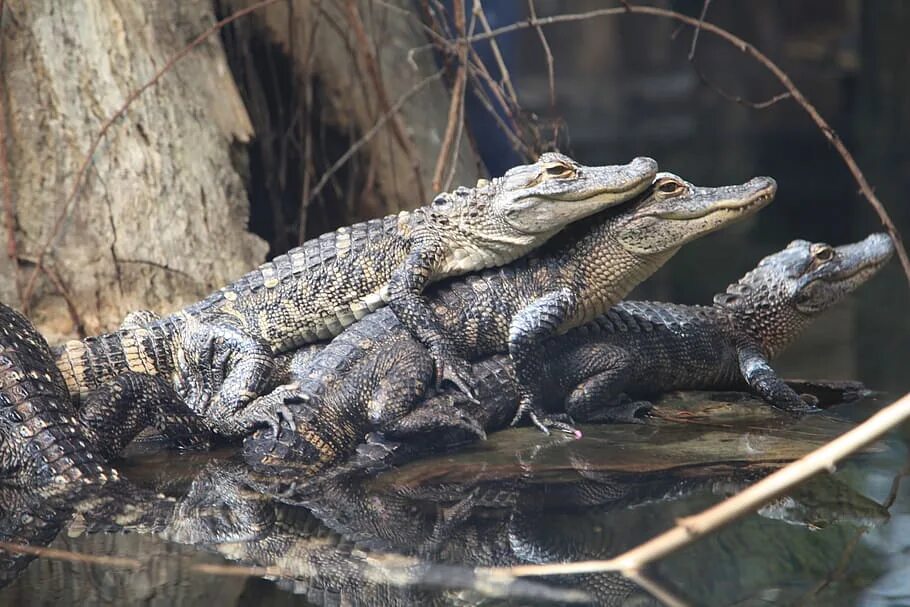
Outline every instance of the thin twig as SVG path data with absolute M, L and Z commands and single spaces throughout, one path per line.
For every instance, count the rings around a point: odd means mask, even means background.
M 499 46 L 495 38 L 490 40 L 490 46 L 500 72 L 502 87 L 507 93 L 512 103 L 518 106 L 518 97 L 511 81 L 511 77 L 499 48 Z M 490 32 L 491 28 L 483 8 L 481 0 L 475 0 L 474 7 L 474 12 L 477 16 L 482 27 L 485 32 Z
M 79 338 L 84 338 L 87 334 L 86 328 L 83 320 L 73 299 L 61 278 L 53 269 L 44 265 L 41 269 L 45 274 L 57 290 L 60 295 L 64 300 L 66 306 L 76 333 Z
M 711 1 L 712 0 L 704 0 L 701 13 L 698 19 L 698 23 L 695 27 L 689 52 L 688 59 L 691 63 L 694 60 L 697 42 L 702 25 L 704 23 Z
M 556 109 L 555 74 L 553 56 L 547 40 L 542 28 L 538 24 L 535 28 L 541 43 L 542 48 L 545 54 L 548 76 L 549 98 L 551 115 L 556 115 Z M 529 13 L 531 21 L 537 21 L 537 17 L 534 0 L 527 0 Z M 559 129 L 557 125 L 553 130 L 553 146 L 555 149 L 558 138 Z
M 383 112 L 389 114 L 392 108 L 379 71 L 379 61 L 373 50 L 355 0 L 348 0 L 345 4 L 345 16 L 354 33 L 357 43 L 356 47 Z M 396 109 L 390 116 L 391 120 L 390 124 L 393 136 L 410 161 L 412 170 L 414 174 L 419 198 L 423 201 L 427 199 L 421 175 L 419 155 Z
M 457 46 L 457 58 L 456 75 L 452 89 L 446 129 L 444 135 L 437 158 L 432 180 L 433 193 L 441 191 L 443 183 L 443 176 L 458 126 L 459 118 L 462 114 L 461 109 L 464 103 L 467 74 L 467 65 L 468 45 L 460 42 Z M 454 22 L 458 38 L 465 38 L 465 17 L 464 0 L 453 0 Z M 457 158 L 453 155 L 452 162 L 456 162 Z
M 672 19 L 718 36 L 759 62 L 775 76 L 801 108 L 806 112 L 829 142 L 840 155 L 857 184 L 861 193 L 874 209 L 883 225 L 893 240 L 906 277 L 910 284 L 910 261 L 901 236 L 890 216 L 870 185 L 851 154 L 835 131 L 824 119 L 781 68 L 754 46 L 723 28 L 709 22 L 705 22 L 674 11 L 653 6 L 633 5 L 624 2 L 622 7 L 599 9 L 581 13 L 564 14 L 518 22 L 469 37 L 464 42 L 472 43 L 497 37 L 504 34 L 533 27 L 587 20 L 599 17 L 633 14 L 643 14 Z M 433 46 L 429 44 L 416 48 L 413 52 L 428 49 Z
M 355 142 L 323 174 L 310 193 L 310 202 L 318 195 L 337 171 L 364 145 L 369 142 L 408 100 L 425 88 L 432 82 L 441 78 L 443 71 L 441 70 L 417 83 L 396 101 L 386 113 L 382 115 L 370 129 L 359 139 Z
M 442 184 L 442 190 L 449 191 L 453 183 L 458 166 L 458 160 L 461 148 L 461 143 L 465 128 L 465 107 L 466 85 L 462 91 L 457 120 L 456 134 L 454 140 L 452 158 L 446 178 Z M 476 12 L 472 12 L 472 16 L 468 30 L 468 35 L 473 35 L 478 20 Z M 467 55 L 465 55 L 466 64 L 464 66 L 466 72 L 469 72 L 469 64 Z
M 876 440 L 910 418 L 910 392 L 899 400 L 884 408 L 860 425 L 713 507 L 698 514 L 678 520 L 676 526 L 637 547 L 609 560 L 596 560 L 562 564 L 517 566 L 509 568 L 493 569 L 493 573 L 510 574 L 516 576 L 545 575 L 564 575 L 616 571 L 625 573 L 639 571 L 651 562 L 666 556 L 753 511 L 820 472 L 833 470 L 837 462 Z
M 768 108 L 781 101 L 792 98 L 792 94 L 789 92 L 780 93 L 764 101 L 758 102 L 754 102 L 739 95 L 735 95 L 727 92 L 711 81 L 707 77 L 698 65 L 693 60 L 692 65 L 693 69 L 702 83 L 726 100 L 754 109 L 760 110 Z
M 75 176 L 73 184 L 61 210 L 54 223 L 50 235 L 40 249 L 36 259 L 36 267 L 29 277 L 22 294 L 23 309 L 28 309 L 36 280 L 46 255 L 51 248 L 60 231 L 65 220 L 78 198 L 86 172 L 99 145 L 115 122 L 125 115 L 131 104 L 147 90 L 154 86 L 173 66 L 210 37 L 232 22 L 255 11 L 275 3 L 280 0 L 262 0 L 252 5 L 240 10 L 217 22 L 197 37 L 181 50 L 167 60 L 163 66 L 147 81 L 140 87 L 132 91 L 117 110 L 106 120 L 92 141 Z

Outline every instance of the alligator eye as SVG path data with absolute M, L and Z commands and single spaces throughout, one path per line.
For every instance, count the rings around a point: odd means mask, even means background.
M 831 260 L 834 256 L 835 252 L 833 248 L 829 246 L 825 245 L 821 245 L 814 250 L 813 254 L 816 259 L 821 262 L 826 262 Z
M 554 163 L 546 166 L 545 171 L 548 176 L 553 177 L 567 179 L 573 177 L 575 173 L 574 169 L 571 167 L 561 163 Z
M 447 198 L 443 195 L 438 195 L 433 199 L 432 203 L 436 206 L 440 206 L 446 204 L 447 200 Z
M 684 186 L 681 182 L 669 179 L 661 182 L 656 186 L 659 191 L 663 193 L 668 194 L 674 195 L 678 194 L 683 190 Z

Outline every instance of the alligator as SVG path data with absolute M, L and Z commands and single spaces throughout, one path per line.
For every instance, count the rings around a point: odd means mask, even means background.
M 197 415 L 175 400 L 173 388 L 158 377 L 126 372 L 88 397 L 79 411 L 75 410 L 63 378 L 55 364 L 50 347 L 28 320 L 10 307 L 0 304 L 0 496 L 10 508 L 0 512 L 0 541 L 36 544 L 48 543 L 73 513 L 102 518 L 118 528 L 145 529 L 163 528 L 173 511 L 174 501 L 147 491 L 137 490 L 106 462 L 150 424 L 182 447 L 205 446 L 208 436 Z M 34 554 L 0 555 L 0 586 L 9 574 L 23 568 Z
M 660 174 L 650 188 L 633 203 L 602 212 L 582 225 L 571 226 L 542 249 L 507 266 L 433 287 L 428 292 L 428 302 L 440 325 L 460 348 L 460 355 L 473 360 L 507 350 L 516 363 L 517 386 L 522 395 L 513 423 L 527 410 L 527 385 L 535 392 L 544 366 L 543 345 L 547 336 L 587 322 L 611 306 L 664 263 L 686 243 L 756 211 L 771 201 L 777 186 L 771 178 L 756 178 L 742 185 L 713 188 L 697 187 L 672 174 Z M 289 424 L 276 422 L 269 432 L 259 432 L 246 440 L 247 461 L 317 470 L 349 455 L 365 434 L 375 429 L 389 434 L 406 430 L 397 423 L 426 395 L 434 367 L 425 349 L 389 310 L 379 310 L 350 328 L 299 367 L 299 380 L 260 399 L 263 408 L 270 408 Z M 538 425 L 575 433 L 574 428 L 558 419 L 539 417 L 532 405 L 530 418 Z M 436 417 L 462 423 L 445 407 Z
M 119 331 L 64 344 L 57 352 L 57 364 L 72 395 L 80 399 L 122 373 L 132 371 L 171 379 L 187 403 L 220 434 L 239 435 L 262 423 L 262 412 L 247 405 L 269 389 L 274 355 L 329 337 L 388 302 L 407 328 L 427 345 L 434 360 L 437 383 L 446 379 L 468 394 L 467 364 L 458 357 L 419 296 L 427 284 L 441 279 L 508 263 L 544 243 L 568 224 L 634 197 L 652 182 L 658 167 L 651 158 L 637 158 L 623 166 L 584 166 L 559 153 L 546 153 L 534 164 L 515 167 L 500 178 L 479 181 L 476 188 L 458 187 L 454 192 L 439 194 L 428 206 L 342 228 L 309 241 L 263 265 L 198 302 L 162 319 L 145 310 L 127 316 Z
M 547 342 L 550 358 L 542 375 L 552 410 L 568 414 L 576 422 L 643 423 L 653 406 L 646 398 L 674 390 L 750 390 L 774 407 L 793 413 L 812 412 L 820 399 L 826 405 L 856 397 L 862 386 L 854 382 L 786 382 L 775 373 L 767 361 L 783 352 L 805 326 L 875 275 L 893 255 L 893 245 L 888 235 L 880 233 L 840 247 L 798 240 L 760 261 L 756 267 L 716 297 L 712 307 L 625 300 L 591 322 Z M 472 369 L 479 403 L 464 401 L 451 391 L 439 391 L 403 417 L 389 438 L 372 435 L 368 444 L 360 446 L 359 453 L 377 459 L 382 456 L 404 460 L 504 428 L 516 409 L 520 393 L 514 367 L 507 356 L 497 355 L 475 362 Z
M 768 362 L 786 349 L 806 326 L 876 274 L 892 256 L 894 248 L 889 235 L 877 232 L 858 242 L 839 246 L 795 240 L 782 250 L 764 258 L 752 270 L 715 297 L 712 306 L 694 306 L 642 301 L 623 301 L 589 323 L 546 342 L 549 359 L 542 375 L 552 410 L 566 413 L 577 422 L 642 423 L 653 407 L 645 398 L 676 390 L 749 390 L 777 409 L 796 414 L 814 412 L 820 397 L 830 405 L 858 392 L 856 382 L 787 382 L 776 373 Z M 504 428 L 521 397 L 514 367 L 508 358 L 500 355 L 475 362 L 472 368 L 479 404 L 462 400 L 449 390 L 437 393 L 400 419 L 394 433 L 396 440 L 414 442 L 405 449 L 374 435 L 370 454 L 392 448 L 422 452 L 417 444 L 425 441 L 435 449 Z

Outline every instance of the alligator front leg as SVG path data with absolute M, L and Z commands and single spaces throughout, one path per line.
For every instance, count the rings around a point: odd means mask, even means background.
M 765 357 L 758 348 L 750 345 L 740 348 L 738 354 L 740 370 L 744 379 L 755 392 L 773 406 L 794 414 L 819 412 L 819 408 L 815 406 L 817 399 L 809 395 L 800 395 L 781 379 L 771 367 Z
M 514 362 L 519 388 L 519 408 L 511 423 L 513 426 L 520 422 L 526 414 L 543 433 L 549 434 L 550 429 L 558 430 L 580 438 L 580 432 L 570 424 L 548 418 L 540 413 L 540 403 L 542 399 L 542 390 L 541 379 L 544 374 L 544 361 L 547 354 L 544 347 L 545 340 L 558 332 L 565 322 L 577 308 L 577 298 L 571 290 L 564 288 L 548 294 L 534 301 L 523 309 L 512 319 L 509 336 L 509 353 Z
M 124 448 L 146 427 L 153 426 L 166 437 L 182 448 L 204 448 L 208 446 L 211 436 L 202 420 L 185 404 L 170 383 L 159 377 L 126 371 L 108 384 L 90 394 L 78 412 L 79 420 L 99 452 L 107 459 L 114 457 Z
M 401 323 L 422 343 L 427 347 L 435 363 L 437 388 L 446 380 L 474 400 L 473 389 L 471 383 L 471 368 L 469 363 L 461 356 L 452 341 L 444 335 L 439 326 L 438 321 L 421 293 L 437 273 L 437 268 L 443 257 L 441 247 L 425 247 L 410 254 L 402 266 L 392 274 L 389 284 L 389 305 Z
M 179 348 L 177 359 L 179 389 L 190 407 L 204 417 L 212 430 L 227 436 L 242 435 L 261 425 L 272 425 L 272 419 L 263 419 L 260 410 L 249 406 L 257 397 L 268 392 L 272 385 L 272 376 L 276 366 L 271 350 L 268 345 L 246 333 L 238 324 L 234 317 L 224 314 L 215 314 L 201 320 L 187 319 L 178 336 Z

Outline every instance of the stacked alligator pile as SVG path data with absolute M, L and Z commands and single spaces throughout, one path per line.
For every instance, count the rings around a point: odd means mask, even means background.
M 798 394 L 776 375 L 767 361 L 782 350 L 808 321 L 871 277 L 891 257 L 892 243 L 882 234 L 842 248 L 799 241 L 765 260 L 707 307 L 619 301 L 688 242 L 752 214 L 773 200 L 776 182 L 764 176 L 731 187 L 698 187 L 670 173 L 658 173 L 655 161 L 640 157 L 625 165 L 589 167 L 552 152 L 501 177 L 440 195 L 424 208 L 340 229 L 307 242 L 191 306 L 162 319 L 145 310 L 128 315 L 118 332 L 68 343 L 53 354 L 26 321 L 9 308 L 0 307 L 0 465 L 9 481 L 43 486 L 114 475 L 95 461 L 113 455 L 149 424 L 185 443 L 196 444 L 215 438 L 245 437 L 243 455 L 250 464 L 299 472 L 318 470 L 347 460 L 369 436 L 369 448 L 386 449 L 394 441 L 444 446 L 528 420 L 545 432 L 556 430 L 579 436 L 575 421 L 643 422 L 649 405 L 641 397 L 671 389 L 749 387 L 774 406 L 796 414 L 816 410 L 812 398 Z

